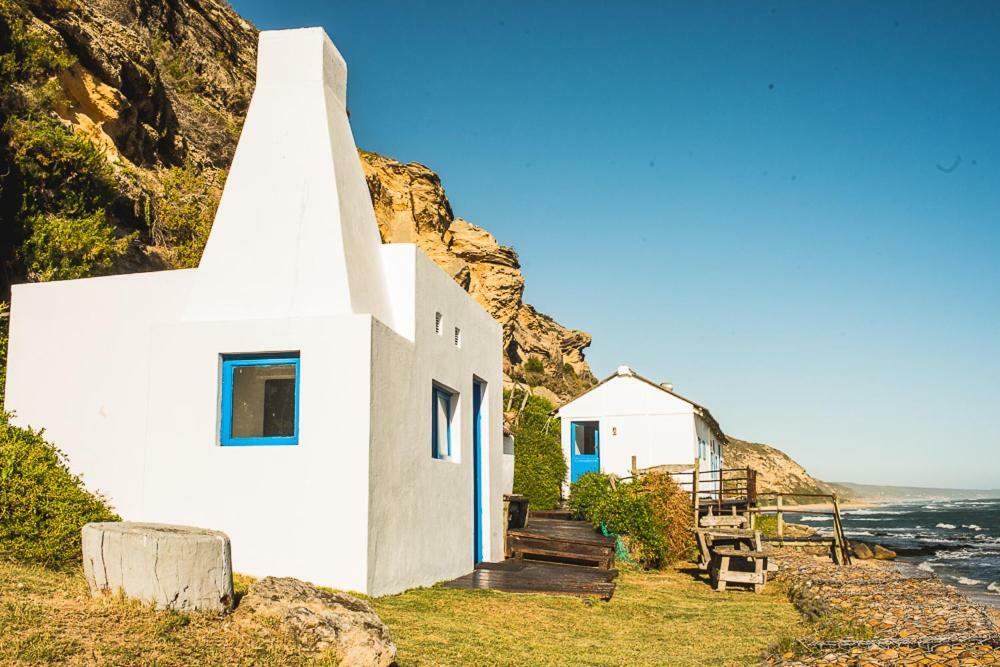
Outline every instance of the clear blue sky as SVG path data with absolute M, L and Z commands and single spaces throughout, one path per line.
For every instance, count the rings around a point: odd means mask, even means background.
M 348 62 L 351 120 L 359 146 L 432 167 L 440 174 L 455 211 L 518 249 L 527 281 L 526 299 L 564 324 L 594 334 L 589 358 L 598 377 L 625 363 L 709 406 L 729 434 L 778 445 L 824 479 L 866 482 L 1000 488 L 1000 2 L 774 2 L 606 3 L 346 2 L 234 0 L 235 8 L 262 29 L 324 25 Z

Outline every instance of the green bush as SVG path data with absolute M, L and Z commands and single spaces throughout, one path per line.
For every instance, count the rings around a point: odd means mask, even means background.
M 155 221 L 152 229 L 155 242 L 159 245 L 168 248 L 168 259 L 174 268 L 192 268 L 198 265 L 212 226 L 222 189 L 223 173 L 212 170 L 198 171 L 192 167 L 175 167 L 166 172 L 162 180 L 163 188 L 162 196 L 157 200 Z
M 116 238 L 114 227 L 109 223 L 103 210 L 98 210 L 93 213 L 76 217 L 47 214 L 34 216 L 29 219 L 31 234 L 22 248 L 28 275 L 32 280 L 39 281 L 74 279 L 111 273 L 117 261 L 123 257 L 133 236 Z
M 0 418 L 0 557 L 57 567 L 80 561 L 81 555 L 81 527 L 88 522 L 121 520 L 111 510 L 103 499 L 85 490 L 79 477 L 69 472 L 64 454 L 43 439 L 41 432 L 13 426 L 5 413 Z
M 561 447 L 559 420 L 550 416 L 553 406 L 546 399 L 536 396 L 529 396 L 524 408 L 511 426 L 515 441 L 514 493 L 526 496 L 532 509 L 551 509 L 557 507 L 561 498 L 561 486 L 566 474 L 566 464 Z M 512 402 L 519 405 L 524 396 L 518 389 Z
M 115 196 L 115 182 L 112 169 L 105 156 L 86 138 L 74 133 L 55 119 L 45 114 L 34 114 L 27 117 L 13 118 L 5 124 L 3 130 L 9 137 L 12 160 L 25 184 L 23 212 L 29 214 L 48 212 L 71 216 L 87 215 L 112 206 Z
M 613 486 L 607 476 L 589 472 L 572 484 L 569 505 L 578 516 L 589 521 L 596 527 L 605 527 L 608 532 L 621 536 L 633 560 L 645 567 L 659 567 L 690 556 L 693 544 L 690 529 L 693 517 L 687 496 L 668 474 L 648 474 L 638 481 L 630 483 L 620 482 Z

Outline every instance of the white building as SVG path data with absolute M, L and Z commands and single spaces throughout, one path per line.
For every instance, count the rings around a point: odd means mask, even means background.
M 500 325 L 414 245 L 382 245 L 346 112 L 346 64 L 323 30 L 305 29 L 261 33 L 256 87 L 207 248 L 197 269 L 14 286 L 6 399 L 18 423 L 44 429 L 91 488 L 102 490 L 125 519 L 186 524 L 222 530 L 232 537 L 234 568 L 247 574 L 292 576 L 337 588 L 382 595 L 459 576 L 471 570 L 475 561 L 502 559 L 502 337 Z
M 611 473 L 623 477 L 630 475 L 633 455 L 639 469 L 667 466 L 670 472 L 693 469 L 696 458 L 702 471 L 722 469 L 722 448 L 725 438 L 719 425 L 706 408 L 674 392 L 671 384 L 658 384 L 639 375 L 627 366 L 621 366 L 615 373 L 560 408 L 562 448 L 568 464 L 569 483 L 587 472 Z

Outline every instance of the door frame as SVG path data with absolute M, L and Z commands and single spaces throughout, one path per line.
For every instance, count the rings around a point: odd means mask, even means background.
M 482 418 L 483 404 L 486 388 L 486 383 L 474 377 L 472 394 L 473 414 L 473 519 L 473 564 L 477 564 L 485 560 L 484 550 L 483 509 L 484 498 L 483 489 L 483 462 L 484 458 Z
M 590 419 L 570 420 L 570 482 L 573 483 L 583 474 L 587 472 L 600 472 L 600 420 Z M 577 454 L 576 439 L 576 424 L 596 424 L 595 437 L 595 451 L 594 455 Z M 577 473 L 578 465 L 586 466 L 587 469 Z

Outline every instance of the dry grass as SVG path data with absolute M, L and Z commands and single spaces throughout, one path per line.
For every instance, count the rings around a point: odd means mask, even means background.
M 683 571 L 622 573 L 614 599 L 609 603 L 565 597 L 451 590 L 435 587 L 372 601 L 398 643 L 400 665 L 659 665 L 684 666 L 756 664 L 764 648 L 780 636 L 803 629 L 797 614 L 777 585 L 769 585 L 764 596 L 735 591 L 718 595 Z M 90 599 L 80 570 L 54 572 L 37 567 L 0 563 L 0 665 L 282 665 L 331 664 L 329 658 L 310 658 L 300 653 L 280 628 L 238 611 L 226 618 L 161 612 L 118 598 Z M 250 580 L 239 577 L 236 589 L 245 589 Z
M 301 654 L 285 633 L 265 621 L 247 617 L 238 613 L 222 618 L 210 615 L 157 612 L 140 604 L 119 598 L 91 599 L 80 569 L 57 573 L 37 566 L 26 566 L 0 562 L 0 665 L 50 665 L 284 665 L 331 664 L 322 658 L 311 659 Z

